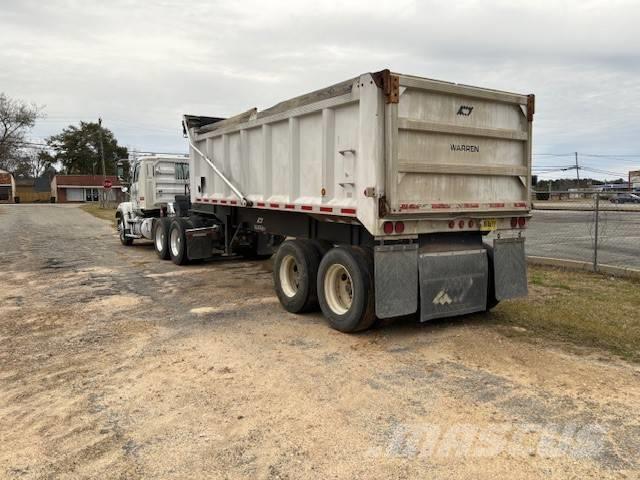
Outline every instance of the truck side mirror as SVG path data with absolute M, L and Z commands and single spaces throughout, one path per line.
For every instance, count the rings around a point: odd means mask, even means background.
M 122 182 L 124 179 L 124 166 L 120 164 L 118 165 L 117 166 L 117 176 L 118 180 Z

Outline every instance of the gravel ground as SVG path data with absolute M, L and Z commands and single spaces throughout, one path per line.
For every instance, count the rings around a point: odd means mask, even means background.
M 554 346 L 507 337 L 480 315 L 420 325 L 410 318 L 358 335 L 344 335 L 327 328 L 320 313 L 297 316 L 282 311 L 272 290 L 270 262 L 214 261 L 182 268 L 157 259 L 150 245 L 121 246 L 112 227 L 71 205 L 14 205 L 0 208 L 0 478 L 227 478 L 231 479 L 394 478 L 640 478 L 640 374 L 639 367 L 601 356 L 597 351 L 574 354 Z

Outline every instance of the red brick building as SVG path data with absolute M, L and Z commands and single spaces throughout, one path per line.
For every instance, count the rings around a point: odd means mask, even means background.
M 100 192 L 103 188 L 103 176 L 99 175 L 56 175 L 53 179 L 51 185 L 51 191 L 57 203 L 80 202 L 98 202 L 100 199 Z M 124 195 L 121 189 L 122 187 L 116 176 L 107 176 L 106 178 L 112 182 L 112 191 L 110 200 L 119 202 L 124 200 Z

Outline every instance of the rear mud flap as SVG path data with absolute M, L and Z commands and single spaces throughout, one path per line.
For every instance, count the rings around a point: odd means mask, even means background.
M 187 255 L 190 260 L 206 259 L 212 256 L 213 242 L 211 237 L 208 232 L 208 229 L 195 229 L 187 232 Z M 198 230 L 197 233 L 193 230 Z
M 374 255 L 375 269 L 375 290 L 376 315 L 380 318 L 388 318 L 412 314 L 417 311 L 418 301 L 418 271 L 417 266 L 418 244 L 408 244 L 406 245 L 388 245 L 375 247 Z
M 486 250 L 480 249 L 450 252 L 423 253 L 419 255 L 419 276 L 421 304 L 420 322 L 437 318 L 448 317 L 486 310 L 487 298 L 488 264 Z
M 493 260 L 495 295 L 497 300 L 504 300 L 519 297 L 527 296 L 528 292 L 527 279 L 527 265 L 524 244 L 524 238 L 507 238 L 503 239 L 494 239 L 493 244 Z

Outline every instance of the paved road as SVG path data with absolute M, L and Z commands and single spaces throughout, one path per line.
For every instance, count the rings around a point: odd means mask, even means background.
M 121 247 L 112 226 L 73 207 L 60 205 L 0 206 L 0 478 L 228 478 L 233 479 L 404 478 L 624 478 L 638 478 L 640 434 L 640 378 L 634 367 L 599 355 L 576 355 L 540 342 L 532 343 L 505 335 L 482 315 L 420 325 L 408 320 L 358 335 L 344 335 L 329 329 L 319 313 L 295 316 L 282 311 L 273 294 L 269 262 L 217 261 L 182 268 L 158 260 L 150 246 Z
M 531 255 L 586 261 L 592 261 L 595 232 L 595 213 L 587 211 L 566 211 L 534 210 L 532 219 L 527 232 L 527 253 Z M 630 212 L 614 212 L 606 211 L 600 213 L 599 224 L 599 242 L 598 257 L 600 263 L 630 268 L 640 268 L 640 213 Z

